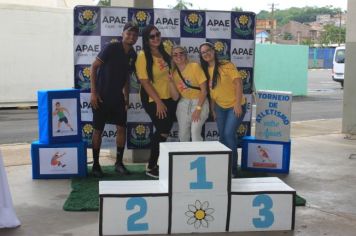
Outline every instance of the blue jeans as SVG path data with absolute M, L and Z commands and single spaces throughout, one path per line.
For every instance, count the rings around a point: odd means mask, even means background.
M 223 108 L 216 104 L 214 110 L 215 108 L 217 126 L 219 134 L 219 141 L 225 145 L 232 150 L 232 175 L 237 175 L 238 156 L 237 149 L 238 145 L 237 134 L 237 129 L 243 121 L 244 116 L 246 112 L 246 105 L 242 105 L 242 114 L 239 118 L 235 115 L 233 107 L 231 108 Z

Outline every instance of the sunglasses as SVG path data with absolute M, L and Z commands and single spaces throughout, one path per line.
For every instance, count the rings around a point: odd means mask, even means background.
M 186 54 L 184 51 L 180 51 L 180 52 L 173 53 L 172 56 L 175 57 L 182 56 Z
M 153 40 L 153 39 L 162 37 L 161 36 L 161 32 L 157 31 L 159 32 L 154 33 L 156 34 L 151 34 L 149 35 L 149 39 Z

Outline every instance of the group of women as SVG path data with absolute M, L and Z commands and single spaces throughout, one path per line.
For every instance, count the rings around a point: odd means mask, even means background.
M 156 129 L 151 141 L 151 152 L 146 174 L 153 177 L 158 178 L 159 170 L 157 163 L 159 155 L 159 143 L 166 141 L 176 116 L 179 128 L 179 141 L 202 141 L 201 131 L 210 111 L 217 124 L 220 141 L 232 150 L 232 176 L 237 177 L 237 145 L 236 130 L 242 121 L 246 111 L 245 100 L 242 90 L 242 81 L 239 73 L 233 63 L 219 60 L 213 44 L 206 42 L 200 45 L 200 64 L 188 60 L 187 53 L 184 47 L 178 46 L 173 47 L 170 55 L 165 51 L 159 30 L 154 25 L 148 25 L 142 32 L 143 50 L 139 52 L 136 62 L 136 72 L 142 87 L 149 97 L 148 104 L 145 108 Z

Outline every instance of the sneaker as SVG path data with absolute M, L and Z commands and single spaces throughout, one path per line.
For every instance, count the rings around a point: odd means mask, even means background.
M 92 173 L 94 177 L 98 178 L 102 178 L 103 177 L 103 173 L 101 169 L 101 166 L 99 165 L 93 165 L 92 169 Z
M 115 163 L 115 171 L 121 175 L 127 175 L 131 174 L 122 163 Z
M 146 170 L 146 175 L 157 179 L 159 178 L 159 170 L 158 166 L 155 167 L 149 170 Z

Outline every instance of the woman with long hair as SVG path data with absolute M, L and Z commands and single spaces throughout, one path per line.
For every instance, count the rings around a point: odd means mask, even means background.
M 175 113 L 175 103 L 171 97 L 169 85 L 170 81 L 169 80 L 171 64 L 171 59 L 169 55 L 165 50 L 161 38 L 161 33 L 154 25 L 147 25 L 142 32 L 142 39 L 143 49 L 139 53 L 136 62 L 136 73 L 144 89 L 145 90 L 140 92 L 146 92 L 148 96 L 148 103 L 145 109 L 148 114 L 149 115 L 156 130 L 152 137 L 151 144 L 151 151 L 146 173 L 147 175 L 155 178 L 159 178 L 159 169 L 157 163 L 159 155 L 159 143 L 166 141 L 173 124 Z
M 233 63 L 226 61 L 221 61 L 219 60 L 213 44 L 206 42 L 199 46 L 201 65 L 208 82 L 210 97 L 211 110 L 213 117 L 217 123 L 219 135 L 219 141 L 228 147 L 232 150 L 232 176 L 236 178 L 237 172 L 238 159 L 237 146 L 237 129 L 242 122 L 246 111 L 246 100 L 243 94 L 241 76 Z
M 198 63 L 188 61 L 187 53 L 184 47 L 177 45 L 172 48 L 172 78 L 175 85 L 173 89 L 178 93 L 178 97 L 173 90 L 172 95 L 174 99 L 178 99 L 180 97 L 177 107 L 176 113 L 179 129 L 179 141 L 202 141 L 203 139 L 201 135 L 202 128 L 209 115 L 209 106 L 207 98 L 207 85 L 206 78 L 203 71 Z

